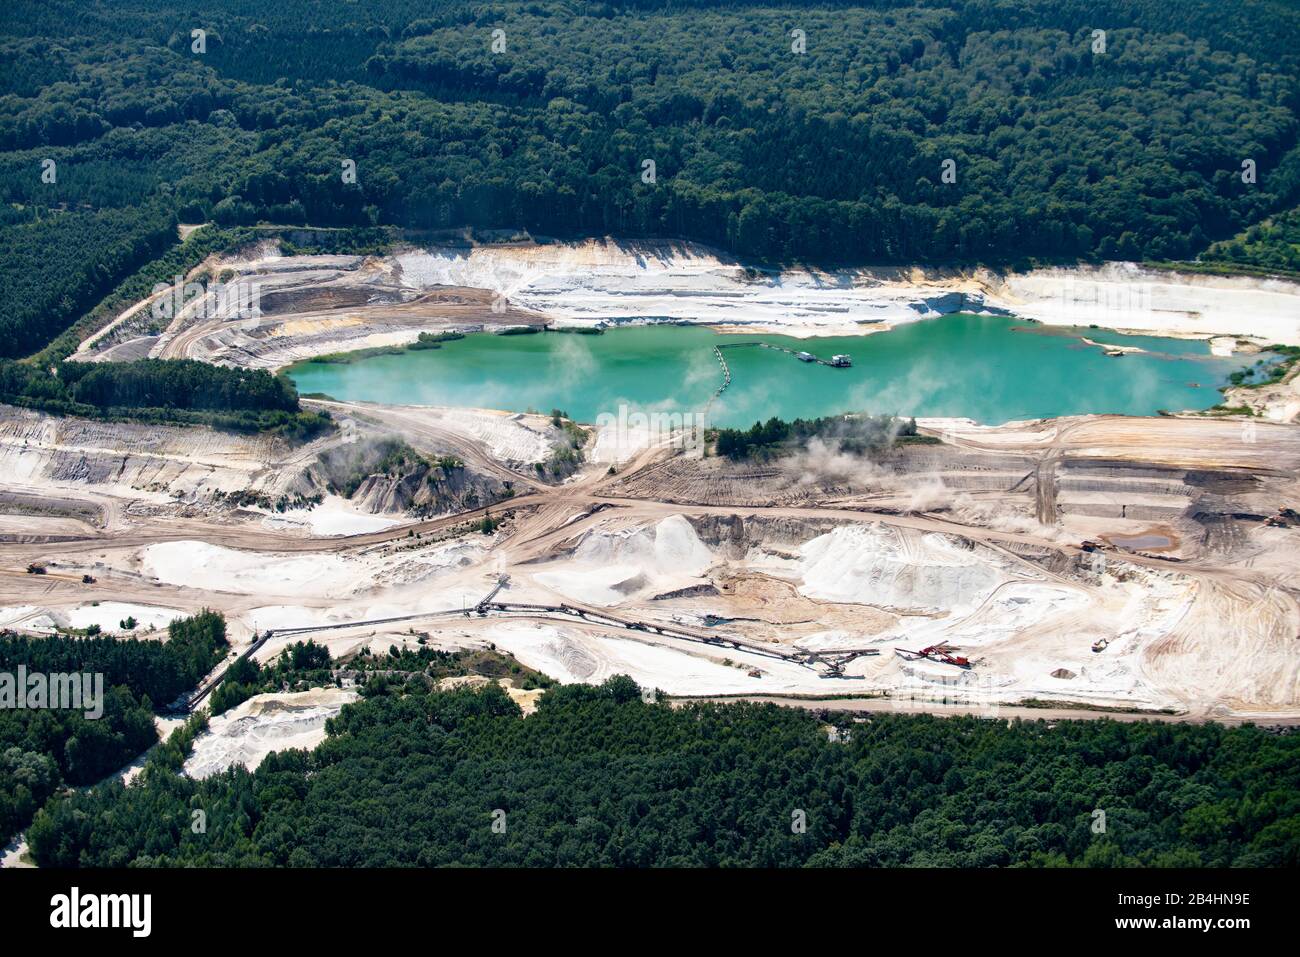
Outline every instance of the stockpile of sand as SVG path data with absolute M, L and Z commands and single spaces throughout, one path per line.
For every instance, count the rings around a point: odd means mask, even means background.
M 678 588 L 702 575 L 715 561 L 713 554 L 699 539 L 690 523 L 683 516 L 671 516 L 652 526 L 616 529 L 600 528 L 587 532 L 570 560 L 552 565 L 533 576 L 538 582 L 576 600 L 610 606 L 645 591 L 662 592 Z
M 164 542 L 148 546 L 139 552 L 140 573 L 167 584 L 247 595 L 304 599 L 356 600 L 389 586 L 417 585 L 462 569 L 481 558 L 485 546 L 476 540 L 455 540 L 385 555 L 377 553 L 281 553 L 248 551 L 195 541 Z M 434 593 L 420 593 L 425 598 Z
M 192 754 L 185 764 L 184 772 L 193 778 L 205 778 L 237 764 L 253 769 L 270 753 L 290 749 L 312 749 L 325 740 L 325 722 L 338 713 L 344 704 L 356 700 L 358 694 L 352 689 L 325 688 L 296 693 L 258 694 L 224 714 L 211 719 L 209 729 L 195 741 Z
M 894 528 L 874 524 L 839 527 L 802 545 L 797 569 L 803 581 L 800 591 L 809 597 L 837 602 L 866 604 L 915 612 L 947 612 L 979 605 L 1005 577 L 997 568 L 979 559 L 973 551 L 940 534 L 911 535 Z
M 140 568 L 142 573 L 166 583 L 181 586 L 201 586 L 209 589 L 251 594 L 271 594 L 325 597 L 345 595 L 371 586 L 355 560 L 333 554 L 315 555 L 269 554 L 232 549 L 199 541 L 176 541 L 150 545 L 142 550 Z

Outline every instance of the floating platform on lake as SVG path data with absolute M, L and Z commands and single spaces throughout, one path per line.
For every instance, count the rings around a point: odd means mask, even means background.
M 782 352 L 789 354 L 804 362 L 815 363 L 830 367 L 841 368 L 847 368 L 852 366 L 852 358 L 847 354 L 836 354 L 829 360 L 820 358 L 811 353 L 804 351 L 798 351 L 764 342 L 737 342 L 714 346 L 721 362 L 721 349 L 752 347 L 760 347 Z

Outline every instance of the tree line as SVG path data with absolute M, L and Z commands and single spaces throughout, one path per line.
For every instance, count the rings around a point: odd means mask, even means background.
M 828 264 L 947 262 L 1017 263 L 1031 258 L 1186 258 L 1300 200 L 1300 11 L 1277 0 L 1000 0 L 880 0 L 809 7 L 751 2 L 428 3 L 403 0 L 333 5 L 291 0 L 271 10 L 247 0 L 207 0 L 184 14 L 143 0 L 80 4 L 21 1 L 0 29 L 0 58 L 13 67 L 0 82 L 0 346 L 8 356 L 32 351 L 159 251 L 175 222 L 293 223 L 433 229 L 518 227 L 563 237 L 599 234 L 682 237 L 712 243 L 760 261 Z M 191 26 L 207 30 L 204 52 L 194 52 Z M 47 158 L 57 165 L 54 182 L 40 175 Z M 355 162 L 355 182 L 343 177 L 344 161 Z
M 103 674 L 103 715 L 88 719 L 82 710 L 0 708 L 0 840 L 6 841 L 29 823 L 38 808 L 63 787 L 90 785 L 119 769 L 158 741 L 153 712 L 195 687 L 223 657 L 227 648 L 224 617 L 216 613 L 207 612 L 170 623 L 167 641 L 58 635 L 39 638 L 0 631 L 0 673 L 16 675 L 19 664 L 30 674 Z
M 832 442 L 842 451 L 857 455 L 868 455 L 886 448 L 898 442 L 924 442 L 933 440 L 918 434 L 915 418 L 905 419 L 891 415 L 846 414 L 789 421 L 774 416 L 765 421 L 757 421 L 747 429 L 725 428 L 717 430 L 714 448 L 717 454 L 734 460 L 775 455 L 805 447 L 812 438 Z
M 876 714 L 861 722 L 834 719 L 842 734 L 829 735 L 825 719 L 802 709 L 750 703 L 649 704 L 625 675 L 596 686 L 552 687 L 527 719 L 499 686 L 431 692 L 413 684 L 376 686 L 328 724 L 328 740 L 312 751 L 280 751 L 252 771 L 237 767 L 199 782 L 168 775 L 125 786 L 116 781 L 48 803 L 27 833 L 41 866 L 599 866 L 780 867 L 815 866 L 1294 866 L 1300 862 L 1300 739 L 1254 728 L 1096 720 L 1056 722 Z M 158 823 L 187 820 L 190 807 L 207 810 L 207 833 Z
M 1233 238 L 1212 245 L 1201 257 L 1204 262 L 1221 264 L 1271 274 L 1281 274 L 1300 278 L 1300 208 L 1285 211 L 1261 223 L 1253 225 Z
M 130 362 L 60 362 L 50 367 L 0 359 L 0 401 L 52 413 L 160 423 L 203 424 L 241 431 L 269 431 L 296 439 L 307 439 L 333 426 L 327 414 L 302 411 L 293 382 L 263 370 L 231 368 L 188 359 L 177 360 L 147 359 Z

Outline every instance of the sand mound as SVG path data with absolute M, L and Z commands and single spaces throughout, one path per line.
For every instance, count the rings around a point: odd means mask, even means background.
M 671 516 L 650 527 L 593 530 L 584 536 L 571 559 L 534 575 L 537 581 L 575 599 L 596 604 L 610 605 L 646 591 L 658 593 L 682 587 L 700 575 L 715 562 L 714 554 L 699 539 L 690 523 L 683 516 Z
M 1000 570 L 980 560 L 974 552 L 937 533 L 914 537 L 880 525 L 840 527 L 801 546 L 797 570 L 802 580 L 801 593 L 822 600 L 865 604 L 917 612 L 945 612 L 974 607 L 989 596 L 1004 577 Z
M 193 778 L 205 778 L 237 764 L 253 769 L 270 753 L 295 748 L 311 749 L 325 739 L 325 722 L 338 713 L 344 704 L 356 700 L 358 694 L 352 690 L 325 688 L 305 692 L 256 695 L 230 711 L 211 720 L 209 730 L 195 741 L 192 755 L 185 763 L 184 772 Z
M 308 555 L 300 556 L 247 552 L 196 541 L 175 541 L 148 546 L 141 553 L 141 572 L 166 583 L 183 586 L 201 585 L 211 589 L 257 593 L 325 597 L 352 592 L 359 586 L 353 563 L 334 555 Z

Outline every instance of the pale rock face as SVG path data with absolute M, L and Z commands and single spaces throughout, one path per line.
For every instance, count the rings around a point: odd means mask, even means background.
M 606 242 L 592 242 L 525 247 L 416 251 L 397 256 L 403 283 L 418 289 L 440 284 L 489 289 L 526 308 L 575 324 L 661 319 L 773 329 L 796 335 L 849 334 L 887 328 L 897 323 L 965 311 L 1013 314 L 1055 325 L 1082 325 L 1200 337 L 1250 335 L 1281 343 L 1300 344 L 1300 285 L 1282 280 L 1157 272 L 1131 263 L 1041 269 L 1001 275 L 984 270 L 954 271 L 891 268 L 842 270 L 829 273 L 801 269 L 756 273 L 703 247 L 685 243 L 644 250 Z
M 476 248 L 468 252 L 431 250 L 398 255 L 403 282 L 419 289 L 441 284 L 490 289 L 518 305 L 573 324 L 666 319 L 714 324 L 777 327 L 792 333 L 828 334 L 864 331 L 863 324 L 888 323 L 941 315 L 982 306 L 963 289 L 880 279 L 868 271 L 760 273 L 723 259 L 704 247 L 684 243 L 648 251 L 595 241 L 524 248 Z

